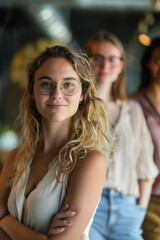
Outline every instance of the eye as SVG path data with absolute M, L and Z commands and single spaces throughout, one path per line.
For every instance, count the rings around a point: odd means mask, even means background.
M 43 88 L 52 88 L 53 84 L 51 81 L 47 80 L 44 80 L 40 81 L 40 87 Z
M 121 60 L 121 58 L 119 57 L 110 57 L 109 60 L 111 64 L 119 64 Z
M 115 57 L 112 57 L 108 60 L 111 60 L 109 61 L 113 63 L 118 62 L 119 59 Z
M 66 89 L 68 88 L 72 88 L 76 85 L 76 81 L 72 80 L 68 81 L 63 82 L 62 87 Z
M 103 61 L 103 57 L 99 55 L 94 55 L 93 58 L 93 60 L 99 62 Z

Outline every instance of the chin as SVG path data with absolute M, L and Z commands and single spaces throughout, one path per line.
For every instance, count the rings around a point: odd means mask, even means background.
M 62 122 L 66 119 L 59 117 L 55 118 L 51 118 L 50 121 L 50 122 L 55 123 L 53 122 L 57 123 L 55 122 L 59 123 L 57 122 Z
M 66 124 L 69 120 L 70 122 L 71 117 L 57 116 L 52 118 L 51 117 L 50 122 L 55 123 L 59 123 L 66 122 Z
M 98 83 L 104 83 L 113 82 L 109 76 L 108 77 L 104 76 L 106 77 L 99 77 L 97 80 Z

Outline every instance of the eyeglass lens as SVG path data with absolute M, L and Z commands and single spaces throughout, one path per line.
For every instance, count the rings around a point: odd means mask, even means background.
M 35 83 L 38 89 L 38 91 L 42 94 L 46 95 L 50 94 L 53 90 L 54 88 L 55 90 L 56 85 L 60 85 L 60 88 L 63 94 L 69 96 L 73 95 L 77 93 L 79 88 L 79 82 L 77 80 L 73 79 L 65 80 L 59 83 L 55 83 L 54 81 L 47 79 L 42 79 L 35 82 Z
M 122 58 L 118 56 L 105 57 L 101 55 L 97 54 L 96 54 L 94 55 L 93 55 L 90 57 L 91 61 L 91 63 L 99 65 L 102 64 L 104 64 L 105 60 L 108 61 L 111 66 L 115 66 L 119 64 L 122 60 Z

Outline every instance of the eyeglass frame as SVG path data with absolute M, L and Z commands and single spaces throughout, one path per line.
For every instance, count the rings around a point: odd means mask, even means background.
M 40 94 L 45 95 L 50 95 L 53 91 L 54 90 L 56 85 L 60 85 L 60 88 L 61 92 L 66 96 L 71 96 L 75 95 L 78 91 L 79 89 L 79 85 L 83 83 L 81 82 L 80 82 L 73 78 L 65 79 L 60 82 L 57 83 L 54 81 L 49 77 L 46 77 L 46 76 L 39 79 L 36 81 L 34 81 L 34 84 L 37 84 L 41 81 L 45 79 L 48 81 L 52 82 L 52 90 L 51 88 L 49 92 L 45 94 L 40 92 Z M 77 91 L 73 94 L 69 95 L 65 94 L 64 93 L 62 89 L 64 88 L 62 86 L 61 88 L 61 84 L 66 81 L 67 81 L 69 80 L 73 80 L 77 82 L 78 83 L 77 87 L 78 85 Z
M 92 59 L 94 58 L 92 57 L 96 57 L 96 56 L 101 58 L 101 62 L 94 63 L 96 62 L 93 60 L 93 64 L 100 65 L 102 65 L 104 62 L 106 58 L 109 62 L 111 66 L 116 66 L 119 64 L 117 63 L 118 64 L 113 64 L 110 59 L 115 58 L 120 60 L 120 62 L 119 63 L 123 61 L 124 61 L 122 57 L 118 56 L 114 56 L 106 57 L 100 54 L 93 54 L 89 56 L 90 61 Z

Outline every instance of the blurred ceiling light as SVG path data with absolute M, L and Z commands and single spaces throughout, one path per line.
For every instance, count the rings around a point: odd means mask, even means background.
M 42 9 L 40 12 L 40 17 L 41 17 L 43 21 L 47 21 L 48 20 L 52 17 L 53 13 L 53 11 L 49 8 L 45 7 L 47 8 Z
M 72 2 L 76 3 L 77 6 L 91 7 L 92 5 L 92 9 L 94 7 L 100 7 L 115 8 L 113 9 L 117 8 L 122 10 L 127 8 L 134 9 L 140 9 L 147 10 L 151 9 L 152 5 L 152 0 L 111 0 L 91 0 L 72 0 Z
M 64 27 L 64 24 L 57 22 L 56 22 L 50 26 L 49 27 L 49 28 L 52 32 L 53 30 L 54 32 L 57 36 L 62 36 L 66 34 L 67 33 L 67 29 L 65 25 Z
M 60 39 L 62 43 L 63 42 L 67 43 L 71 42 L 72 38 L 72 36 L 69 31 L 68 31 L 66 26 L 62 23 L 58 22 L 56 22 L 54 23 L 49 26 L 48 25 L 49 34 L 50 32 L 52 37 L 53 36 L 52 34 L 54 31 L 54 38 L 58 40 Z
M 149 46 L 151 43 L 151 38 L 145 34 L 139 34 L 138 39 L 141 44 L 145 46 Z
M 72 40 L 72 35 L 66 20 L 64 16 L 60 10 L 56 8 L 53 7 L 53 5 L 48 4 L 45 4 L 41 5 L 39 6 L 41 7 L 29 9 L 32 15 L 40 25 L 43 30 L 44 30 L 51 39 L 55 39 L 62 42 L 66 44 L 69 44 Z

